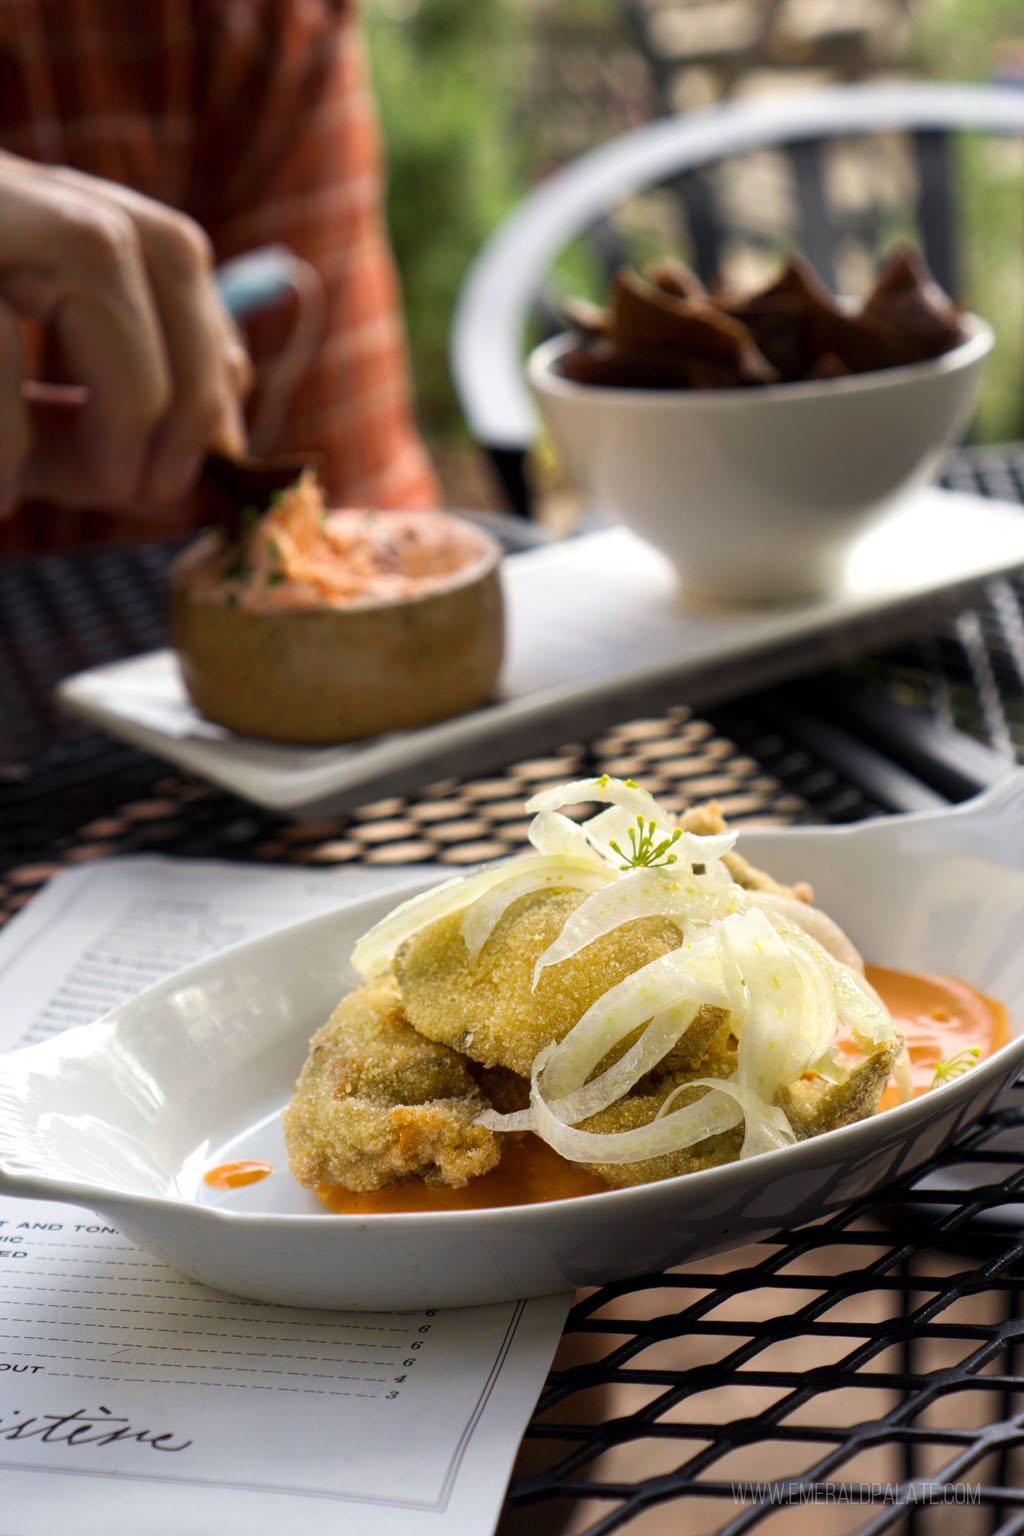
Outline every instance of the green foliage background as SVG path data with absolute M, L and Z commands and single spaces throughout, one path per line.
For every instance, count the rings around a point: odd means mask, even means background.
M 996 140 L 965 134 L 958 145 L 957 206 L 963 237 L 965 300 L 994 325 L 998 343 L 987 364 L 973 431 L 979 441 L 1004 441 L 1024 437 L 1024 144 L 1018 140 Z M 919 58 L 927 73 L 939 79 L 985 81 L 998 78 L 1003 50 L 1015 49 L 1019 63 L 1024 67 L 1024 11 L 1019 0 L 933 0 L 918 7 L 916 42 Z
M 515 72 L 525 23 L 522 6 L 505 0 L 374 0 L 365 9 L 372 71 L 388 159 L 388 212 L 391 236 L 403 284 L 406 315 L 421 417 L 428 433 L 444 436 L 458 431 L 459 418 L 447 372 L 447 338 L 452 307 L 461 277 L 484 240 L 525 188 L 522 147 L 513 133 Z
M 435 439 L 459 437 L 462 427 L 447 371 L 447 337 L 457 288 L 478 247 L 528 186 L 539 153 L 521 109 L 535 7 L 526 0 L 363 0 L 371 63 L 389 164 L 388 210 L 392 239 L 403 282 L 406 316 L 421 416 L 426 432 Z M 999 345 L 989 364 L 975 434 L 984 441 L 1024 436 L 1024 197 L 1024 150 L 1020 144 L 965 137 L 960 147 L 960 209 L 965 237 L 965 299 L 998 327 Z M 910 70 L 942 79 L 991 79 L 1002 47 L 1017 41 L 1024 65 L 1024 11 L 1019 0 L 919 0 Z M 586 250 L 568 250 L 555 273 L 560 286 L 584 292 L 595 286 Z M 564 13 L 608 15 L 610 26 L 621 9 L 618 0 L 561 0 Z

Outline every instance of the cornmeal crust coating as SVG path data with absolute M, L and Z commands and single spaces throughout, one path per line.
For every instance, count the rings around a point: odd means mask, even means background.
M 534 990 L 533 972 L 536 959 L 557 938 L 569 916 L 586 897 L 575 891 L 535 891 L 516 900 L 502 915 L 476 959 L 471 961 L 460 931 L 462 911 L 439 918 L 411 937 L 398 951 L 394 966 L 408 1022 L 422 1035 L 465 1054 L 486 1067 L 502 1066 L 527 1079 L 540 1048 L 563 1038 L 593 1002 L 640 967 L 678 947 L 682 934 L 669 918 L 645 917 L 625 924 L 592 943 L 574 957 L 544 971 Z
M 737 1160 L 745 1132 L 741 1122 L 738 1127 L 705 1139 L 689 1147 L 647 1159 L 625 1163 L 586 1162 L 579 1165 L 613 1187 L 627 1187 L 701 1170 Z M 582 1130 L 607 1133 L 629 1130 L 648 1124 L 653 1120 L 669 1092 L 687 1079 L 680 1075 L 676 1080 L 666 1079 L 657 1091 L 645 1094 L 634 1092 L 579 1125 Z M 682 1091 L 671 1107 L 675 1109 L 697 1101 L 707 1091 L 702 1087 Z
M 472 1122 L 488 1106 L 466 1064 L 454 1051 L 423 1038 L 405 1022 L 396 983 L 390 978 L 362 986 L 344 998 L 314 1038 L 283 1119 L 291 1171 L 301 1184 L 314 1189 L 325 1183 L 341 1184 L 354 1191 L 370 1191 L 417 1174 L 428 1184 L 456 1187 L 498 1165 L 503 1138 Z

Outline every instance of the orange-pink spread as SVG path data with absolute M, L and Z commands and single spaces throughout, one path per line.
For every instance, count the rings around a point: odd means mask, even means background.
M 487 536 L 472 525 L 440 512 L 339 510 L 325 509 L 322 490 L 311 473 L 280 494 L 265 515 L 253 517 L 241 545 L 227 547 L 217 535 L 201 539 L 181 557 L 177 572 L 195 600 L 234 604 L 246 609 L 260 611 L 344 605 L 364 606 L 399 601 L 447 585 L 454 576 L 490 561 L 492 546 Z

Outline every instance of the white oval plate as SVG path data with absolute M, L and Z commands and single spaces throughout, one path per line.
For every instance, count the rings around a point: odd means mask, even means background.
M 1014 772 L 981 797 L 953 810 L 877 820 L 845 828 L 778 829 L 742 834 L 744 854 L 784 879 L 803 878 L 871 959 L 896 968 L 960 974 L 1009 1005 L 1014 1038 L 980 1066 L 909 1104 L 766 1156 L 640 1187 L 548 1204 L 484 1211 L 357 1216 L 334 1216 L 290 1179 L 278 1117 L 313 1033 L 354 979 L 347 958 L 356 937 L 394 904 L 394 897 L 376 897 L 233 948 L 152 988 L 96 1023 L 0 1058 L 0 1192 L 88 1205 L 179 1271 L 224 1290 L 275 1303 L 361 1309 L 481 1304 L 605 1282 L 715 1253 L 824 1214 L 922 1164 L 959 1133 L 1024 1066 L 1024 772 Z M 261 1183 L 227 1193 L 211 1191 L 201 1179 L 208 1166 L 239 1155 L 268 1158 L 276 1172 Z

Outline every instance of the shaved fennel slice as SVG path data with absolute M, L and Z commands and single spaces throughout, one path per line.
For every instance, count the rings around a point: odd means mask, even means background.
M 749 902 L 766 910 L 769 916 L 777 913 L 802 930 L 824 947 L 837 961 L 862 974 L 865 968 L 863 958 L 844 931 L 833 919 L 820 909 L 794 898 L 773 892 L 747 891 Z
M 543 970 L 571 958 L 583 949 L 625 923 L 646 917 L 661 916 L 673 919 L 706 922 L 729 911 L 731 899 L 726 888 L 702 882 L 704 878 L 672 867 L 637 868 L 619 878 L 603 884 L 570 915 L 558 936 L 539 957 L 534 967 L 533 982 L 535 988 Z
M 548 871 L 532 870 L 513 874 L 507 865 L 508 877 L 479 896 L 464 910 L 460 931 L 471 960 L 476 959 L 506 910 L 521 897 L 543 889 L 594 891 L 605 885 L 608 878 L 607 872 L 581 863 L 551 856 L 552 868 Z
M 780 1088 L 799 1077 L 824 1055 L 834 1040 L 838 1019 L 835 997 L 826 971 L 797 944 L 778 934 L 762 910 L 754 908 L 716 923 L 714 932 L 723 952 L 723 973 L 727 972 L 733 986 L 736 971 L 740 972 L 747 1009 L 735 1031 L 739 1035 L 738 1082 L 755 1088 L 765 1104 L 771 1105 Z
M 582 1163 L 629 1163 L 684 1149 L 713 1135 L 732 1129 L 742 1117 L 742 1107 L 725 1093 L 709 1092 L 695 1103 L 642 1126 L 619 1132 L 588 1132 L 566 1124 L 556 1116 L 545 1102 L 535 1082 L 531 1089 L 531 1102 L 534 1116 L 533 1127 L 544 1140 L 565 1158 Z M 714 1087 L 722 1088 L 724 1083 L 716 1082 Z
M 600 996 L 586 1011 L 569 1032 L 545 1056 L 541 1069 L 535 1061 L 535 1074 L 543 1069 L 546 1097 L 553 1102 L 579 1090 L 608 1051 L 663 1010 L 686 1001 L 727 1007 L 727 1001 L 718 974 L 716 947 L 710 937 L 700 943 L 672 951 L 636 971 Z
M 724 919 L 719 918 L 710 924 L 716 947 L 718 962 L 727 999 L 727 1006 L 733 1022 L 732 1026 L 735 1036 L 740 1037 L 748 1009 L 748 993 L 746 983 L 733 948 L 729 941 L 728 929 L 723 933 Z
M 509 878 L 536 874 L 540 878 L 550 875 L 566 880 L 578 868 L 583 875 L 593 872 L 593 863 L 585 865 L 536 853 L 515 858 L 482 868 L 472 875 L 455 877 L 400 904 L 358 940 L 352 952 L 352 963 L 362 976 L 371 979 L 386 972 L 398 948 L 404 941 L 429 923 L 461 908 Z
M 575 1092 L 551 1103 L 550 1108 L 558 1118 L 569 1124 L 574 1124 L 604 1109 L 629 1092 L 644 1075 L 653 1069 L 686 1033 L 696 1018 L 699 1006 L 691 998 L 659 1011 L 649 1023 L 637 1041 L 609 1068 L 598 1077 L 590 1080 Z M 544 1076 L 542 1071 L 539 1075 L 540 1086 L 544 1087 Z
M 830 1045 L 818 1060 L 811 1063 L 807 1070 L 838 1086 L 844 1083 L 849 1079 L 849 1071 L 838 1063 L 836 1047 Z
M 791 1082 L 808 1070 L 828 1052 L 835 1039 L 839 1021 L 835 995 L 825 972 L 803 953 L 792 949 L 791 954 L 803 981 L 805 1002 L 801 1011 L 800 1030 L 794 1029 L 791 1045 L 791 1063 L 795 1068 L 783 1082 Z
M 536 1132 L 535 1116 L 532 1108 L 504 1113 L 489 1106 L 477 1116 L 474 1123 L 494 1132 L 507 1133 Z
M 592 802 L 608 802 L 628 812 L 628 819 L 633 820 L 638 815 L 652 818 L 660 824 L 667 823 L 671 828 L 674 818 L 659 805 L 652 795 L 638 785 L 606 776 L 573 781 L 538 792 L 526 802 L 525 810 L 529 813 L 557 810 L 564 806 Z
M 895 1032 L 893 1021 L 888 1009 L 865 976 L 834 960 L 828 954 L 818 957 L 830 980 L 836 1000 L 839 1019 L 849 1027 L 858 1043 L 866 1050 L 893 1039 Z
M 739 1155 L 741 1159 L 792 1144 L 797 1138 L 783 1109 L 767 1101 L 756 1091 L 734 1076 L 727 1079 L 702 1078 L 678 1085 L 661 1106 L 656 1119 L 665 1115 L 673 1099 L 679 1096 L 684 1089 L 701 1087 L 730 1096 L 738 1105 L 745 1123 L 745 1136 Z M 740 1117 L 737 1113 L 736 1124 Z
M 530 843 L 541 853 L 561 857 L 567 856 L 592 861 L 596 867 L 603 868 L 606 878 L 612 878 L 612 872 L 607 866 L 607 862 L 599 851 L 594 848 L 582 826 L 571 819 L 554 810 L 542 810 L 533 817 L 528 834 Z
M 763 912 L 755 908 L 722 920 L 715 928 L 716 939 L 742 977 L 747 1009 L 739 1031 L 738 1082 L 754 1089 L 768 1105 L 780 1087 L 798 1077 L 833 1039 L 836 1014 L 823 976 L 799 961 L 797 952 L 779 935 Z M 824 1035 L 823 1010 L 830 1012 L 832 1028 Z
M 599 1077 L 587 1082 L 574 1092 L 549 1103 L 550 1110 L 562 1122 L 570 1125 L 599 1112 L 626 1095 L 639 1079 L 654 1067 L 688 1030 L 697 1015 L 698 1005 L 690 999 L 659 1011 L 640 1037 L 626 1053 Z M 478 1123 L 498 1132 L 536 1129 L 533 1108 L 504 1114 L 489 1109 L 478 1118 Z M 538 1054 L 533 1076 L 542 1094 L 545 1087 L 545 1069 L 559 1046 L 553 1044 Z
M 754 1085 L 763 1100 L 773 1103 L 780 1088 L 802 1076 L 834 1043 L 838 1022 L 837 1000 L 819 950 L 809 955 L 803 945 L 776 933 L 762 912 L 752 908 L 743 918 L 742 953 L 737 958 L 745 973 L 749 1004 L 740 1037 L 737 1071 L 738 1080 Z M 732 935 L 737 935 L 741 924 L 732 919 Z
M 678 1085 L 666 1099 L 651 1123 L 619 1132 L 588 1132 L 568 1123 L 555 1112 L 562 1106 L 545 1102 L 536 1074 L 531 1087 L 531 1110 L 501 1117 L 493 1112 L 480 1117 L 480 1123 L 496 1130 L 533 1130 L 566 1159 L 585 1163 L 630 1163 L 684 1150 L 714 1135 L 731 1130 L 743 1120 L 745 1128 L 741 1159 L 792 1144 L 797 1139 L 782 1109 L 765 1101 L 754 1089 L 735 1079 L 702 1078 Z M 708 1090 L 695 1102 L 673 1111 L 670 1104 L 685 1090 L 695 1088 Z
M 860 969 L 852 967 L 836 957 L 829 947 L 800 925 L 792 922 L 777 909 L 766 913 L 778 933 L 796 949 L 802 952 L 826 974 L 834 995 L 839 1019 L 848 1026 L 863 1048 L 883 1043 L 893 1038 L 894 1028 L 890 1014 L 877 992 Z

